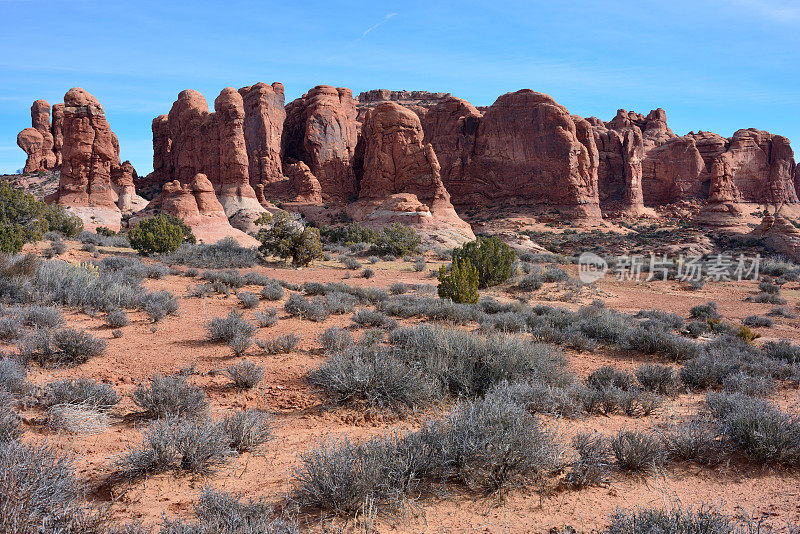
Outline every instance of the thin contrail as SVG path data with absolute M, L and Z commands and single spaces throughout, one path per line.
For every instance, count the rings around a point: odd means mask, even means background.
M 392 18 L 398 14 L 393 12 L 394 13 L 389 13 L 385 15 L 384 19 L 370 27 L 364 31 L 359 39 L 363 39 L 366 35 L 375 29 L 389 21 Z

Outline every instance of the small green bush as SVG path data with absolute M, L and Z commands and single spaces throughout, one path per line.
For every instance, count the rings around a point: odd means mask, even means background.
M 208 409 L 208 400 L 203 390 L 188 383 L 185 377 L 179 376 L 165 376 L 156 374 L 152 376 L 150 385 L 139 384 L 132 395 L 134 403 L 141 408 L 148 416 L 161 418 L 170 416 L 181 417 L 194 417 L 202 415 Z
M 479 277 L 479 288 L 484 288 L 500 284 L 512 276 L 512 268 L 516 255 L 512 248 L 495 236 L 488 238 L 483 238 L 467 243 L 463 246 L 453 250 L 452 255 L 453 265 L 463 262 L 470 262 L 477 270 Z
M 632 510 L 617 510 L 611 517 L 611 522 L 606 532 L 610 534 L 638 534 L 671 533 L 720 534 L 727 534 L 733 532 L 760 532 L 764 525 L 749 525 L 752 529 L 736 528 L 736 521 L 715 509 L 684 510 L 679 508 L 664 510 L 652 508 L 643 508 Z
M 376 233 L 371 229 L 363 226 L 357 222 L 352 222 L 344 226 L 338 227 L 327 227 L 322 230 L 322 236 L 329 242 L 339 242 L 344 244 L 361 243 L 374 243 L 376 239 Z
M 76 236 L 82 232 L 84 227 L 83 222 L 79 217 L 69 212 L 62 206 L 58 204 L 45 204 L 44 217 L 48 223 L 48 230 L 58 232 L 67 237 L 72 237 Z
M 102 236 L 107 237 L 111 237 L 117 235 L 117 232 L 107 227 L 103 226 L 100 226 L 96 228 L 95 233 Z
M 383 254 L 391 254 L 396 256 L 400 256 L 417 251 L 420 244 L 420 239 L 413 228 L 408 227 L 400 223 L 394 223 L 393 225 L 383 228 L 379 234 L 375 237 L 375 246 L 378 253 Z
M 622 430 L 611 439 L 610 445 L 618 467 L 625 471 L 634 472 L 651 473 L 659 469 L 666 462 L 667 452 L 661 440 L 653 434 L 637 431 L 630 431 Z
M 258 307 L 260 300 L 258 295 L 254 293 L 250 292 L 243 292 L 241 291 L 237 293 L 237 297 L 241 305 L 246 309 L 250 309 Z
M 174 253 L 183 242 L 194 242 L 194 236 L 184 222 L 176 217 L 160 214 L 143 220 L 138 223 L 129 231 L 128 238 L 133 248 L 143 255 L 158 253 Z
M 30 194 L 14 188 L 11 184 L 5 181 L 0 181 L 0 251 L 7 253 L 18 253 L 26 242 L 34 242 L 40 240 L 47 231 L 57 231 L 69 237 L 76 235 L 83 229 L 83 224 L 79 218 L 67 212 L 63 206 L 57 205 L 48 205 L 41 201 L 37 200 Z
M 223 372 L 232 382 L 234 387 L 241 390 L 248 390 L 253 388 L 260 382 L 263 377 L 264 372 L 263 368 L 247 360 L 242 361 L 228 366 Z
M 443 265 L 440 269 L 438 278 L 439 282 L 438 291 L 438 295 L 442 298 L 448 298 L 457 303 L 472 304 L 477 304 L 479 297 L 478 291 L 479 283 L 479 274 L 476 268 L 468 261 L 453 264 L 449 273 Z
M 25 242 L 22 229 L 19 225 L 14 224 L 2 223 L 0 226 L 0 252 L 11 254 L 19 253 L 22 249 Z
M 722 318 L 722 317 L 717 310 L 717 306 L 716 302 L 710 301 L 706 304 L 702 304 L 694 306 L 690 309 L 690 317 L 698 319 L 706 319 L 718 320 Z
M 287 212 L 278 212 L 274 214 L 264 213 L 255 223 L 261 227 L 256 236 L 261 243 L 259 250 L 266 255 L 273 255 L 285 259 L 291 259 L 293 266 L 304 266 L 316 259 L 321 259 L 323 255 L 319 229 L 310 227 L 303 228 L 302 225 L 292 220 Z

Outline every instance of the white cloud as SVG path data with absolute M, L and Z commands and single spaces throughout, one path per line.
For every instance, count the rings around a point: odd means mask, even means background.
M 397 15 L 397 13 L 393 12 L 385 15 L 383 19 L 379 22 L 368 28 L 364 31 L 359 39 L 360 40 L 364 38 L 371 32 L 384 24 Z

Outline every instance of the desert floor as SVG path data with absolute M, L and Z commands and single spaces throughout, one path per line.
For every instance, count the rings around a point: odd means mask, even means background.
M 279 506 L 290 496 L 292 475 L 302 453 L 329 439 L 344 435 L 358 439 L 418 427 L 424 419 L 445 413 L 451 405 L 403 416 L 332 405 L 303 378 L 324 359 L 317 335 L 334 324 L 358 332 L 347 315 L 334 316 L 322 323 L 286 316 L 279 301 L 260 304 L 280 308 L 277 325 L 257 331 L 260 339 L 293 332 L 303 337 L 297 349 L 289 354 L 267 355 L 254 346 L 243 356 L 266 369 L 264 379 L 252 390 L 238 393 L 218 371 L 237 360 L 226 345 L 207 342 L 204 322 L 242 307 L 235 296 L 188 297 L 187 288 L 199 280 L 171 274 L 163 279 L 145 281 L 148 289 L 167 289 L 180 297 L 180 313 L 153 325 L 143 312 L 130 312 L 131 324 L 122 328 L 124 336 L 115 339 L 101 317 L 66 311 L 69 325 L 84 329 L 109 343 L 106 353 L 74 368 L 57 369 L 30 368 L 29 381 L 42 386 L 56 378 L 83 376 L 111 384 L 124 399 L 114 408 L 111 426 L 97 434 L 55 434 L 40 424 L 44 414 L 33 407 L 25 412 L 26 440 L 44 440 L 76 456 L 80 476 L 87 480 L 91 499 L 110 506 L 116 520 L 137 519 L 156 526 L 164 515 L 190 517 L 199 491 L 204 485 L 265 498 Z M 609 516 L 616 508 L 713 505 L 732 513 L 742 513 L 776 522 L 800 519 L 800 474 L 741 462 L 714 468 L 671 464 L 655 477 L 617 477 L 607 486 L 574 490 L 556 486 L 540 493 L 534 488 L 522 488 L 486 497 L 451 488 L 434 498 L 427 497 L 408 503 L 399 514 L 385 517 L 364 517 L 348 521 L 331 518 L 298 521 L 312 530 L 375 528 L 387 532 L 540 532 L 569 525 L 582 532 L 604 527 Z M 190 380 L 209 395 L 212 418 L 243 408 L 262 408 L 274 413 L 276 438 L 259 454 L 244 453 L 208 478 L 162 474 L 132 483 L 110 485 L 106 482 L 116 457 L 140 441 L 145 420 L 137 418 L 130 392 L 154 373 L 173 373 L 190 368 Z M 745 316 L 766 313 L 774 305 L 744 302 L 745 296 L 756 291 L 757 282 L 709 282 L 700 291 L 688 292 L 677 282 L 636 283 L 605 278 L 570 302 L 559 302 L 559 290 L 547 287 L 525 297 L 530 304 L 543 303 L 575 309 L 597 297 L 616 310 L 630 313 L 653 307 L 688 317 L 692 305 L 714 300 L 725 319 L 736 323 Z M 369 265 L 375 272 L 374 278 L 346 277 L 347 270 L 334 260 L 296 270 L 279 264 L 248 269 L 293 283 L 344 281 L 348 284 L 387 288 L 391 283 L 430 284 L 437 282 L 426 273 L 443 263 L 429 256 L 426 272 L 414 272 L 412 264 L 400 260 Z M 565 439 L 581 429 L 608 434 L 623 428 L 658 429 L 686 420 L 698 411 L 703 395 L 684 393 L 666 402 L 654 415 L 640 418 L 594 415 L 576 419 L 545 418 Z M 631 370 L 643 362 L 664 360 L 602 348 L 586 352 L 565 350 L 574 371 L 581 378 L 605 364 Z M 800 319 L 776 318 L 774 327 L 759 329 L 760 342 L 776 338 L 800 341 Z M 797 387 L 783 387 L 771 398 L 785 409 L 796 410 L 800 399 Z M 93 258 L 72 241 L 62 260 L 77 261 Z M 784 286 L 783 295 L 794 308 L 800 295 L 797 281 Z M 500 300 L 512 299 L 502 287 L 483 292 Z M 577 267 L 568 264 L 564 268 L 574 275 Z M 248 320 L 256 310 L 242 310 Z M 259 287 L 243 288 L 257 293 Z

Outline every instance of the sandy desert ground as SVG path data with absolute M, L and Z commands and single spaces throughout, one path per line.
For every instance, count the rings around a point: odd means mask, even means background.
M 290 512 L 293 480 L 301 455 L 325 441 L 346 436 L 356 440 L 419 428 L 424 420 L 442 416 L 454 407 L 452 399 L 435 406 L 404 413 L 333 403 L 307 381 L 306 374 L 321 365 L 326 357 L 317 336 L 331 325 L 349 329 L 357 338 L 362 332 L 345 313 L 317 322 L 287 315 L 280 301 L 262 303 L 254 310 L 244 310 L 234 294 L 191 297 L 187 289 L 201 281 L 181 275 L 186 268 L 177 265 L 174 272 L 160 279 L 147 279 L 148 290 L 168 290 L 179 297 L 179 312 L 154 324 L 143 311 L 128 312 L 132 324 L 121 328 L 123 336 L 115 339 L 102 314 L 93 316 L 66 310 L 67 323 L 108 342 L 105 353 L 75 367 L 57 368 L 30 367 L 28 380 L 43 389 L 52 379 L 83 377 L 110 384 L 123 399 L 110 413 L 110 424 L 99 432 L 71 434 L 48 429 L 45 412 L 33 403 L 24 410 L 24 441 L 45 441 L 75 457 L 78 473 L 89 489 L 88 500 L 109 508 L 115 521 L 137 520 L 148 526 L 157 526 L 164 516 L 190 517 L 200 489 L 208 486 L 261 498 L 293 515 L 303 529 L 396 532 L 544 532 L 570 526 L 583 533 L 605 528 L 609 515 L 619 508 L 714 506 L 725 512 L 758 518 L 777 527 L 800 518 L 800 476 L 791 468 L 759 464 L 736 455 L 713 468 L 693 462 L 671 462 L 647 476 L 614 472 L 609 483 L 575 490 L 555 477 L 543 487 L 525 487 L 482 495 L 455 485 L 412 499 L 393 515 L 363 513 L 354 519 Z M 274 439 L 256 453 L 243 453 L 217 469 L 211 478 L 166 472 L 127 482 L 109 482 L 114 472 L 114 460 L 139 442 L 147 422 L 131 399 L 133 390 L 155 373 L 171 374 L 180 372 L 208 395 L 212 419 L 243 409 L 265 409 L 274 415 Z M 520 295 L 504 284 L 481 293 L 507 303 L 519 297 L 530 305 L 545 304 L 575 310 L 599 297 L 613 310 L 633 314 L 642 309 L 657 308 L 688 319 L 692 306 L 714 300 L 725 321 L 738 324 L 745 316 L 766 314 L 775 305 L 743 301 L 758 290 L 756 281 L 708 282 L 701 290 L 689 291 L 677 280 L 640 283 L 605 278 L 564 303 L 562 283 L 545 284 L 542 289 Z M 425 293 L 436 280 L 427 274 L 445 263 L 428 253 L 424 272 L 415 272 L 410 261 L 380 261 L 371 266 L 375 277 L 366 280 L 331 259 L 299 270 L 276 263 L 243 269 L 293 284 L 338 282 L 385 289 L 400 281 Z M 541 421 L 565 443 L 580 430 L 609 436 L 625 428 L 659 432 L 685 423 L 702 411 L 706 391 L 682 392 L 666 400 L 651 416 L 631 417 L 618 413 L 562 418 L 542 414 Z M 207 341 L 206 321 L 241 309 L 246 320 L 265 307 L 279 308 L 277 324 L 257 330 L 257 339 L 293 333 L 302 337 L 298 346 L 288 354 L 266 354 L 254 345 L 242 356 L 235 356 L 227 345 Z M 606 364 L 631 372 L 644 363 L 665 363 L 664 357 L 602 346 L 585 351 L 563 348 L 571 369 L 581 380 Z M 251 391 L 235 391 L 221 369 L 244 358 L 264 368 L 264 378 Z M 772 328 L 755 328 L 762 337 L 755 343 L 778 339 L 799 341 L 800 318 L 777 318 Z M 770 398 L 784 409 L 796 413 L 800 396 L 796 382 L 782 381 Z M 72 241 L 60 259 L 76 263 L 97 258 Z M 800 292 L 796 281 L 785 284 L 781 294 L 794 309 Z M 101 248 L 100 256 L 134 254 L 129 250 Z M 26 251 L 40 254 L 46 245 L 26 246 Z M 401 319 L 401 326 L 420 323 L 422 319 Z M 259 286 L 245 286 L 237 291 L 259 292 Z M 562 266 L 572 276 L 576 275 L 576 265 Z M 459 327 L 474 331 L 476 323 Z

